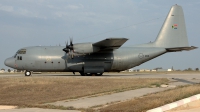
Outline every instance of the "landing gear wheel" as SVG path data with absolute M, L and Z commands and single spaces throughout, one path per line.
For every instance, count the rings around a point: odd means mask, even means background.
M 96 76 L 102 76 L 103 73 L 96 73 Z
M 85 76 L 86 75 L 82 72 L 79 72 L 81 76 Z
M 30 71 L 26 71 L 25 74 L 25 76 L 31 76 L 31 72 Z
M 93 73 L 86 73 L 86 76 L 93 76 Z

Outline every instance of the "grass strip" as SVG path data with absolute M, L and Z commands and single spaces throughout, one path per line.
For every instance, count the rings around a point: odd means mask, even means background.
M 161 92 L 153 94 L 151 94 L 138 98 L 136 98 L 132 100 L 119 103 L 108 106 L 99 110 L 101 112 L 146 112 L 147 110 L 155 108 L 170 103 L 186 98 L 200 93 L 200 84 L 196 84 L 196 85 L 185 86 L 181 86 L 170 90 L 168 90 Z M 93 111 L 91 110 L 87 111 L 89 112 Z
M 56 101 L 65 100 L 69 99 L 76 98 L 98 94 L 108 92 L 121 92 L 123 91 L 136 89 L 140 88 L 149 87 L 155 84 L 156 85 L 164 84 L 168 83 L 168 80 L 163 78 L 164 79 L 154 79 L 124 78 L 80 78 L 46 77 L 21 77 L 7 78 L 4 77 L 0 78 L 0 104 L 3 105 L 14 105 L 22 107 L 38 106 L 40 104 L 48 103 Z

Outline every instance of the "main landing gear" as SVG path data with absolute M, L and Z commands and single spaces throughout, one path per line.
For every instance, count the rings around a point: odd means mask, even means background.
M 103 73 L 88 73 L 78 72 L 82 75 L 80 76 L 102 76 Z
M 25 76 L 31 76 L 31 71 L 25 71 Z

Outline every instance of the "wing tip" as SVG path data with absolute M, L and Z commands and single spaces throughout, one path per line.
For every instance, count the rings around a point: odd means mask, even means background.
M 106 38 L 106 40 L 123 40 L 121 39 L 125 40 L 128 40 L 128 38 L 118 37 L 109 37 L 111 38 Z

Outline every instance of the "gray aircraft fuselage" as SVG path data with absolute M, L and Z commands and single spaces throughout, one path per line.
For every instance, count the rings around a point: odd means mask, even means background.
M 13 56 L 12 58 L 14 61 L 12 68 L 14 68 L 20 70 L 26 70 L 38 72 L 61 72 L 59 71 L 68 72 L 81 72 L 83 68 L 95 66 L 96 67 L 103 67 L 104 71 L 104 72 L 115 71 L 119 72 L 139 65 L 160 55 L 166 53 L 166 49 L 162 48 L 151 48 L 129 47 L 124 47 L 110 51 L 104 51 L 96 53 L 84 55 L 76 56 L 73 59 L 64 52 L 61 50 L 65 47 L 63 46 L 40 46 L 36 47 L 29 47 L 23 48 L 21 49 L 26 49 L 26 53 L 25 54 L 21 54 L 17 53 L 14 58 Z

